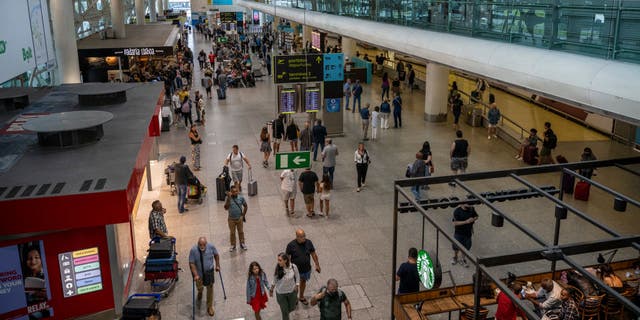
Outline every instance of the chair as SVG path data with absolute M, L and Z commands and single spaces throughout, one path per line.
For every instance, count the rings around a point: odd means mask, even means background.
M 479 311 L 479 318 L 475 319 L 474 316 L 474 309 L 472 308 L 463 309 L 465 311 L 460 313 L 460 320 L 483 320 L 487 319 L 487 317 L 489 310 L 481 307 Z
M 607 294 L 601 307 L 604 315 L 605 320 L 607 320 L 609 317 L 614 318 L 622 318 L 622 313 L 623 307 L 621 302 L 614 296 Z
M 584 303 L 580 305 L 579 309 L 582 320 L 587 319 L 593 319 L 595 318 L 600 319 L 600 308 L 603 299 L 605 295 L 601 295 L 597 296 L 585 296 Z
M 581 305 L 584 300 L 584 293 L 576 287 L 571 285 L 565 285 L 564 287 L 569 293 L 573 298 L 578 305 Z

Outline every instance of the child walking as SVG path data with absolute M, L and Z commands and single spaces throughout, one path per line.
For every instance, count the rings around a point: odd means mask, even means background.
M 261 267 L 258 262 L 254 261 L 250 263 L 248 273 L 247 286 L 246 290 L 247 302 L 252 308 L 255 314 L 256 320 L 261 320 L 261 316 L 260 314 L 261 310 L 266 308 L 266 303 L 268 299 L 267 293 L 269 286 L 266 274 Z

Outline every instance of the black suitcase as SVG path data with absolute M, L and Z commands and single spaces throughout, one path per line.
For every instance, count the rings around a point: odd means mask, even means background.
M 164 259 L 171 258 L 173 251 L 173 242 L 169 239 L 162 239 L 158 242 L 150 243 L 150 247 L 148 251 L 148 259 Z
M 563 189 L 564 193 L 569 194 L 573 194 L 574 191 L 575 177 L 569 174 L 563 173 L 563 184 L 564 188 Z
M 523 161 L 528 164 L 531 165 L 537 165 L 538 159 L 537 161 L 538 154 L 538 150 L 537 146 L 529 145 L 524 148 L 523 157 Z
M 225 175 L 222 174 L 217 177 L 216 182 L 216 192 L 217 200 L 220 201 L 224 201 L 226 197 L 226 194 L 228 186 L 227 179 Z
M 168 117 L 162 117 L 162 122 L 161 131 L 166 132 L 166 131 L 170 131 L 170 125 L 171 127 L 170 118 Z
M 222 91 L 219 87 L 217 90 L 217 96 L 218 100 L 222 100 L 226 99 L 225 93 L 224 95 Z
M 150 316 L 159 314 L 159 310 L 157 298 L 153 296 L 139 296 L 135 295 L 131 297 L 123 307 L 123 315 L 122 319 L 144 319 Z

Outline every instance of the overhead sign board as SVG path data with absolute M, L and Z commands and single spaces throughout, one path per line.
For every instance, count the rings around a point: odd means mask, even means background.
M 323 77 L 324 81 L 344 81 L 344 53 L 332 53 L 330 54 L 324 54 Z
M 275 73 L 274 83 L 280 83 L 313 82 L 323 81 L 323 70 L 324 66 L 323 55 L 319 54 L 310 54 L 306 55 L 286 55 L 274 56 L 274 60 L 273 64 Z
M 306 168 L 310 167 L 311 163 L 311 152 L 307 151 L 300 152 L 276 153 L 276 170 Z

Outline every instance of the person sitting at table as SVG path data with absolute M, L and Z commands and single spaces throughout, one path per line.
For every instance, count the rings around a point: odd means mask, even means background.
M 580 315 L 578 307 L 578 304 L 568 290 L 564 289 L 561 292 L 561 309 L 559 316 L 558 315 L 559 320 L 576 320 L 580 319 Z
M 525 313 L 515 305 L 513 301 L 507 296 L 507 294 L 501 291 L 497 296 L 496 300 L 498 305 L 495 317 L 496 320 L 516 320 L 516 316 L 526 319 Z M 522 287 L 519 283 L 512 283 L 509 287 L 513 293 L 517 296 L 521 295 Z
M 560 313 L 561 304 L 561 295 L 562 287 L 554 281 L 550 279 L 543 279 L 541 282 L 541 288 L 537 292 L 525 294 L 525 298 L 532 302 L 536 308 L 536 313 L 540 316 L 546 316 L 547 318 L 551 315 Z
M 623 285 L 623 283 L 621 279 L 615 274 L 612 268 L 609 264 L 602 264 L 599 269 L 600 279 L 608 286 L 615 289 L 622 289 Z

